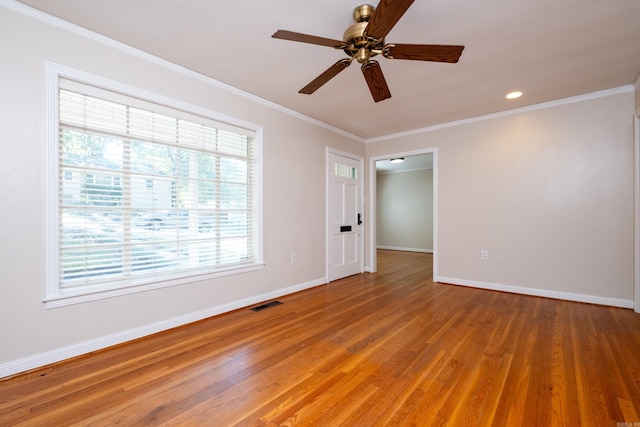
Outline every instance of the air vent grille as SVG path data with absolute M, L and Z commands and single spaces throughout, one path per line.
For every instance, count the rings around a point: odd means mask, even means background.
M 273 301 L 251 308 L 251 310 L 256 312 L 259 311 L 275 306 L 282 304 L 282 302 L 275 300 L 277 301 Z

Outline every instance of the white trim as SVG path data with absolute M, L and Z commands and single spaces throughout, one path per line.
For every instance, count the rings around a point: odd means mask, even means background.
M 261 127 L 256 130 L 254 150 L 255 150 L 254 176 L 259 178 L 257 184 L 253 186 L 254 188 L 254 200 L 257 205 L 254 217 L 254 226 L 256 230 L 256 237 L 259 243 L 255 249 L 256 259 L 264 263 L 264 201 L 263 192 L 264 182 L 263 165 L 264 161 L 263 152 L 263 128 Z
M 415 248 L 402 247 L 388 246 L 379 245 L 378 244 L 377 249 L 387 250 L 400 251 L 410 252 L 429 253 L 434 253 L 433 249 Z
M 48 309 L 189 283 L 260 270 L 264 268 L 263 249 L 263 178 L 262 173 L 263 127 L 247 121 L 216 112 L 169 97 L 98 76 L 66 66 L 47 61 L 45 65 L 46 135 L 46 227 L 46 287 L 43 301 Z M 126 287 L 99 287 L 65 291 L 59 287 L 59 245 L 57 229 L 59 209 L 58 166 L 58 148 L 59 123 L 58 118 L 58 95 L 61 78 L 139 99 L 244 129 L 254 133 L 255 159 L 254 165 L 255 183 L 254 187 L 255 205 L 255 263 L 199 272 L 190 275 L 186 272 L 182 275 L 156 279 L 145 277 L 141 283 L 129 282 Z
M 366 270 L 371 273 L 377 272 L 377 229 L 376 225 L 377 221 L 377 196 L 376 198 L 377 186 L 376 161 L 379 160 L 385 160 L 394 156 L 392 155 L 387 155 L 383 156 L 369 157 L 369 196 L 368 200 L 369 204 L 369 213 L 368 217 L 369 233 L 368 232 L 369 242 Z
M 44 161 L 45 167 L 45 268 L 46 275 L 43 302 L 47 296 L 59 293 L 59 238 L 58 233 L 54 231 L 58 228 L 59 212 L 59 177 L 58 147 L 59 129 L 59 98 L 58 84 L 59 77 L 52 64 L 47 62 L 45 76 L 45 157 Z
M 433 168 L 434 167 L 429 167 L 423 168 L 425 167 L 421 168 L 410 169 L 392 170 L 386 170 L 376 171 L 376 173 L 381 175 L 386 174 L 394 174 L 410 172 L 417 171 L 428 170 L 432 170 Z
M 619 87 L 590 93 L 537 104 L 490 114 L 468 118 L 446 123 L 438 124 L 422 128 L 366 139 L 364 143 L 370 143 L 396 139 L 403 137 L 430 132 L 442 129 L 498 118 L 554 107 L 618 94 L 632 92 L 634 89 L 632 84 Z
M 635 169 L 634 184 L 635 214 L 634 259 L 634 295 L 635 301 L 634 310 L 636 313 L 640 313 L 640 106 L 638 106 L 639 110 L 636 112 L 636 116 L 634 119 L 634 145 L 635 149 L 634 162 Z
M 369 214 L 368 218 L 369 224 L 369 235 L 368 264 L 365 270 L 372 273 L 377 271 L 377 257 L 376 253 L 377 243 L 377 234 L 376 227 L 377 215 L 376 192 L 377 188 L 376 167 L 376 161 L 385 160 L 396 157 L 409 157 L 413 155 L 429 154 L 433 154 L 433 246 L 432 253 L 434 254 L 433 259 L 433 281 L 438 282 L 438 220 L 438 148 L 426 148 L 412 151 L 396 152 L 369 158 Z
M 146 61 L 153 64 L 178 73 L 187 77 L 208 85 L 228 92 L 289 115 L 359 142 L 365 142 L 364 138 L 360 137 L 321 121 L 305 115 L 270 101 L 234 87 L 171 62 L 89 30 L 13 0 L 0 0 L 0 6 L 70 32 Z
M 207 280 L 262 270 L 264 269 L 264 263 L 257 263 L 246 266 L 242 266 L 205 274 L 193 275 L 187 275 L 166 280 L 157 280 L 149 283 L 133 284 L 118 288 L 109 287 L 103 289 L 83 288 L 79 290 L 72 290 L 68 293 L 55 287 L 55 293 L 48 293 L 43 300 L 47 309 L 54 308 L 126 295 L 170 287 L 194 282 Z M 52 284 L 47 284 L 53 287 L 57 282 L 51 280 Z
M 330 158 L 332 154 L 347 158 L 359 162 L 359 168 L 358 185 L 360 193 L 360 211 L 364 218 L 364 201 L 365 197 L 364 192 L 364 158 L 358 155 L 340 150 L 328 146 L 326 147 L 325 160 L 326 175 L 325 182 L 325 213 L 326 219 L 325 223 L 326 275 L 328 281 L 331 277 L 330 272 L 330 246 L 331 242 L 330 205 L 330 182 L 333 172 L 331 169 Z M 368 271 L 365 266 L 364 257 L 365 252 L 364 247 L 364 231 L 365 227 L 361 227 L 359 239 L 360 251 L 360 273 Z
M 0 364 L 0 378 L 6 377 L 78 356 L 153 334 L 224 313 L 250 306 L 268 300 L 326 284 L 326 277 L 285 288 L 239 300 L 187 314 L 136 328 L 97 338 L 38 354 L 5 363 Z
M 499 284 L 462 279 L 447 277 L 440 277 L 439 283 L 470 287 L 511 293 L 549 298 L 572 301 L 626 308 L 633 308 L 634 302 L 631 300 L 620 299 L 558 291 Z

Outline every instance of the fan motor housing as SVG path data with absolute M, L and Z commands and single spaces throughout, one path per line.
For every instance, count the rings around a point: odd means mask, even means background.
M 384 40 L 375 40 L 366 36 L 365 31 L 369 21 L 376 8 L 368 4 L 357 6 L 353 13 L 353 17 L 356 23 L 348 28 L 344 33 L 343 40 L 347 46 L 344 49 L 345 53 L 351 57 L 356 56 L 358 62 L 363 63 L 368 62 L 369 58 L 378 54 L 384 46 Z

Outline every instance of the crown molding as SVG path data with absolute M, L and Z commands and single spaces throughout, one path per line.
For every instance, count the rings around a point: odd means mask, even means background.
M 549 108 L 622 93 L 634 92 L 634 87 L 640 91 L 640 74 L 633 84 L 551 101 L 499 112 L 454 121 L 367 139 L 356 135 L 273 102 L 257 96 L 199 73 L 107 37 L 46 13 L 14 0 L 0 0 L 0 7 L 28 16 L 32 18 L 110 47 L 151 63 L 178 73 L 213 87 L 244 98 L 320 127 L 358 142 L 367 143 L 379 142 L 414 135 L 425 133 L 447 128 Z M 635 113 L 640 117 L 640 105 Z
M 339 128 L 300 113 L 278 104 L 219 81 L 215 79 L 186 68 L 105 36 L 46 13 L 14 0 L 0 0 L 0 6 L 12 11 L 67 31 L 138 58 L 216 88 L 294 117 L 348 138 L 355 141 L 364 143 L 365 139 Z
M 613 95 L 632 92 L 634 91 L 634 85 L 627 85 L 619 87 L 603 90 L 590 93 L 551 101 L 518 108 L 455 121 L 397 133 L 383 136 L 366 139 L 364 143 L 370 143 L 396 139 L 403 137 L 431 132 L 442 129 L 510 116 L 543 109 L 590 100 Z

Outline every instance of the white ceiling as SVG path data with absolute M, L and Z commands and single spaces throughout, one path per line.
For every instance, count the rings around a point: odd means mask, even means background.
M 341 51 L 326 47 L 275 39 L 270 37 L 278 28 L 341 40 L 345 28 L 352 24 L 352 11 L 360 2 L 356 0 L 325 0 L 310 2 L 295 0 L 256 1 L 252 0 L 21 0 L 26 4 L 313 118 L 365 139 L 373 138 L 634 83 L 640 73 L 640 0 L 547 0 L 525 1 L 503 0 L 417 0 L 386 37 L 386 42 L 426 44 L 460 44 L 466 47 L 458 64 L 379 59 L 392 94 L 392 99 L 374 103 L 356 62 L 312 95 L 297 94 L 299 90 L 345 54 Z M 514 89 L 524 91 L 524 97 L 514 101 L 505 100 L 504 95 Z
M 415 155 L 402 157 L 404 161 L 400 163 L 391 163 L 390 159 L 380 160 L 376 161 L 376 171 L 379 173 L 389 173 L 411 171 L 416 170 L 429 169 L 433 169 L 433 154 L 431 153 Z

